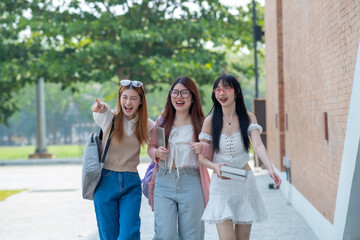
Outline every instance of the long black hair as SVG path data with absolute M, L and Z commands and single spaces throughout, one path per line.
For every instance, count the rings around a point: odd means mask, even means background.
M 250 145 L 250 141 L 248 137 L 247 130 L 249 126 L 250 121 L 244 101 L 242 92 L 239 81 L 233 76 L 228 74 L 221 74 L 215 81 L 213 85 L 213 90 L 219 86 L 220 80 L 224 86 L 227 85 L 231 86 L 234 89 L 236 106 L 236 113 L 238 117 L 240 129 L 243 141 L 244 147 L 248 152 Z M 212 113 L 213 113 L 212 118 L 212 125 L 213 145 L 214 151 L 217 152 L 219 151 L 219 145 L 220 137 L 223 125 L 223 113 L 221 104 L 218 101 L 215 96 L 215 93 L 213 92 L 211 97 L 213 102 Z

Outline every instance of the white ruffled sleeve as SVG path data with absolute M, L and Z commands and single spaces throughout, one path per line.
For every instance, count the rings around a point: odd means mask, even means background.
M 199 134 L 199 140 L 205 140 L 212 141 L 212 136 L 209 134 L 202 132 Z
M 95 112 L 93 112 L 93 117 L 96 124 L 105 132 L 111 125 L 113 117 L 114 117 L 113 112 L 110 108 L 106 103 L 102 103 L 105 105 L 105 109 L 101 113 Z
M 261 134 L 263 130 L 263 129 L 259 124 L 251 123 L 248 128 L 247 133 L 248 131 L 248 135 L 249 135 L 251 131 L 255 130 L 259 130 L 260 135 Z

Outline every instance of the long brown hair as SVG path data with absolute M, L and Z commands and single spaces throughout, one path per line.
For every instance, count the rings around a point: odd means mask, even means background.
M 171 97 L 170 92 L 176 84 L 180 83 L 184 85 L 191 93 L 192 97 L 192 103 L 189 109 L 189 112 L 192 118 L 193 133 L 194 137 L 194 141 L 199 141 L 198 136 L 201 131 L 202 125 L 205 117 L 201 106 L 201 102 L 198 89 L 194 81 L 188 77 L 183 76 L 176 79 L 173 83 L 168 94 L 168 95 L 163 115 L 163 120 L 161 125 L 165 130 L 166 147 L 168 144 L 168 139 L 175 119 L 175 115 L 176 111 L 174 107 L 171 102 Z
M 124 118 L 125 116 L 121 106 L 121 96 L 124 91 L 128 89 L 133 89 L 139 94 L 141 102 L 137 110 L 136 115 L 137 120 L 135 130 L 135 135 L 141 146 L 142 145 L 149 143 L 148 128 L 148 115 L 146 99 L 145 94 L 143 87 L 135 87 L 131 84 L 127 86 L 121 86 L 118 93 L 117 106 L 117 110 L 114 114 L 114 130 L 112 136 L 118 144 L 123 139 L 124 135 Z

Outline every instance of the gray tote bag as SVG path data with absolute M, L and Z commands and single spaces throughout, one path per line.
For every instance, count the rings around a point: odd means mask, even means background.
M 101 158 L 101 154 L 102 134 L 103 136 L 102 129 L 99 134 L 95 133 L 91 133 L 88 138 L 85 148 L 83 157 L 82 170 L 82 195 L 84 199 L 93 200 L 94 198 L 94 193 L 97 186 L 100 180 L 101 176 L 102 168 L 103 168 L 107 153 L 110 143 L 110 137 L 113 130 L 114 124 L 114 120 L 113 120 L 111 129 L 110 131 L 108 140 L 105 147 L 104 153 Z

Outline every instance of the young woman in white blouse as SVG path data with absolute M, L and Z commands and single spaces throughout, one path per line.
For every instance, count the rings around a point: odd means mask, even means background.
M 257 189 L 254 175 L 248 163 L 250 158 L 248 153 L 251 139 L 254 151 L 260 158 L 268 170 L 270 176 L 275 183 L 275 189 L 279 186 L 281 182 L 280 178 L 275 172 L 268 158 L 266 150 L 261 140 L 260 135 L 262 128 L 257 123 L 256 117 L 251 113 L 246 110 L 240 84 L 234 76 L 226 74 L 218 76 L 214 84 L 212 96 L 213 106 L 212 114 L 205 118 L 199 139 L 213 144 L 214 155 L 212 161 L 202 155 L 199 156 L 200 163 L 213 170 L 213 174 L 211 178 L 209 201 L 202 217 L 203 221 L 216 224 L 220 240 L 230 239 L 245 240 L 250 238 L 251 225 L 253 222 L 260 221 L 266 218 L 266 211 L 262 200 Z M 245 181 L 233 179 L 225 178 L 221 176 L 221 166 L 227 165 L 245 169 L 248 175 Z
M 106 240 L 114 240 L 118 239 L 125 240 L 133 240 L 140 239 L 140 223 L 141 187 L 141 181 L 137 169 L 139 162 L 140 146 L 149 142 L 149 133 L 154 125 L 153 121 L 148 118 L 147 105 L 143 85 L 140 81 L 122 80 L 118 95 L 116 111 L 112 111 L 109 106 L 97 100 L 92 106 L 93 116 L 96 124 L 100 126 L 104 133 L 104 137 L 102 141 L 102 150 L 109 137 L 110 131 L 113 122 L 114 128 L 111 136 L 111 140 L 100 181 L 94 193 L 94 203 L 100 238 Z
M 173 83 L 169 92 L 163 115 L 156 120 L 165 130 L 165 138 L 167 148 L 156 146 L 156 138 L 152 137 L 151 142 L 148 148 L 148 154 L 159 166 L 155 181 L 154 200 L 154 209 L 155 235 L 153 239 L 174 240 L 200 240 L 204 239 L 204 223 L 200 220 L 208 197 L 209 176 L 206 168 L 198 163 L 198 153 L 203 152 L 206 146 L 194 142 L 199 141 L 198 136 L 201 130 L 204 117 L 199 96 L 198 90 L 194 81 L 187 77 L 179 77 Z

